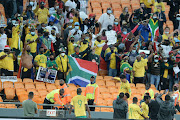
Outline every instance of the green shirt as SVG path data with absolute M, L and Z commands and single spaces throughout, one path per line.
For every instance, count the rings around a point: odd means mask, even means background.
M 54 61 L 56 60 L 50 61 L 52 60 L 48 60 L 47 63 L 47 67 L 52 67 L 55 63 L 56 67 L 58 67 L 56 62 Z M 53 70 L 57 70 L 55 68 L 51 68 Z
M 35 113 L 35 112 L 37 109 L 37 104 L 31 100 L 25 100 L 25 102 L 24 100 L 22 104 L 24 112 L 24 116 L 33 117 L 34 117 Z

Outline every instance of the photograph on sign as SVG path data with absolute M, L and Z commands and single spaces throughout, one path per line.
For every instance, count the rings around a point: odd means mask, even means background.
M 49 69 L 47 68 L 39 67 L 38 72 L 36 77 L 36 81 L 37 80 L 50 83 L 54 83 L 56 78 L 57 72 L 56 70 Z

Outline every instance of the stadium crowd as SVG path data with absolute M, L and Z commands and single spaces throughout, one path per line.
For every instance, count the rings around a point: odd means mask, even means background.
M 112 76 L 113 79 L 121 81 L 121 87 L 117 99 L 113 102 L 114 114 L 114 118 L 125 118 L 129 108 L 129 119 L 159 119 L 170 120 L 174 118 L 174 114 L 179 110 L 179 78 L 180 74 L 179 70 L 180 64 L 180 34 L 179 23 L 180 19 L 179 8 L 180 2 L 177 0 L 148 0 L 140 0 L 140 8 L 134 10 L 130 15 L 128 7 L 124 7 L 122 12 L 117 19 L 113 14 L 113 9 L 109 8 L 97 19 L 95 14 L 87 14 L 86 8 L 82 9 L 80 0 L 34 0 L 28 0 L 25 6 L 23 6 L 23 0 L 7 0 L 2 2 L 5 9 L 5 17 L 1 12 L 0 17 L 0 69 L 1 76 L 13 76 L 13 73 L 19 71 L 21 79 L 28 78 L 34 79 L 37 73 L 39 67 L 42 67 L 58 71 L 57 76 L 58 79 L 65 80 L 68 69 L 68 56 L 94 62 L 98 65 L 100 75 L 107 71 L 108 76 Z M 89 102 L 83 97 L 77 97 L 72 99 L 72 101 L 68 99 L 63 99 L 63 104 L 59 97 L 64 98 L 64 94 L 68 95 L 67 90 L 62 89 L 53 91 L 47 95 L 44 101 L 45 104 L 57 103 L 62 105 L 69 104 L 76 106 L 77 99 L 81 99 L 85 105 L 92 105 L 97 103 L 98 91 L 98 85 L 96 85 L 94 76 L 91 76 L 91 83 L 87 87 L 86 96 Z M 144 83 L 146 86 L 146 91 L 140 106 L 136 105 L 138 101 L 136 97 L 133 98 L 133 104 L 128 105 L 127 100 L 131 94 L 131 89 L 129 83 Z M 165 90 L 164 94 L 169 91 L 165 98 L 165 102 L 161 100 L 161 95 L 154 93 L 149 87 L 154 84 L 157 90 Z M 165 25 L 167 17 L 173 22 L 173 33 L 169 26 Z M 170 6 L 169 16 L 165 15 L 165 3 Z M 85 116 L 85 113 L 80 114 L 76 112 L 77 116 Z M 78 89 L 76 94 L 80 95 L 82 91 Z M 89 93 L 94 95 L 93 97 L 87 94 Z M 26 11 L 23 11 L 23 7 L 25 7 Z M 46 105 L 43 109 L 48 109 Z M 89 110 L 94 111 L 94 107 Z M 32 92 L 30 95 L 32 99 Z M 62 80 L 62 86 L 64 85 Z

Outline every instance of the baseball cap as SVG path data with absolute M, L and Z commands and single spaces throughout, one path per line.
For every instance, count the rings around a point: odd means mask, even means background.
M 10 49 L 9 45 L 5 45 L 4 49 Z

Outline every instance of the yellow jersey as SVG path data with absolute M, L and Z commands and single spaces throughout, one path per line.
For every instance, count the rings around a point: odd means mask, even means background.
M 37 62 L 38 65 L 43 67 L 46 68 L 47 58 L 44 54 L 40 54 L 36 56 L 34 60 L 36 62 Z M 39 68 L 40 67 L 35 68 L 38 70 Z
M 75 53 L 74 48 L 74 46 L 72 42 L 69 42 L 68 45 L 68 55 L 70 55 L 74 53 Z
M 140 119 L 144 119 L 145 116 L 147 118 L 149 118 L 148 113 L 149 115 L 149 109 L 148 105 L 144 102 L 140 105 L 142 106 L 141 109 L 142 113 L 144 117 L 142 117 L 141 115 L 140 118 Z
M 159 10 L 157 8 L 157 6 L 161 6 L 162 7 L 162 11 L 165 11 L 165 6 L 163 2 L 157 3 L 159 2 L 155 2 L 154 5 L 155 6 L 154 9 L 154 14 L 155 12 L 159 12 Z
M 55 60 L 58 66 L 58 70 L 60 70 L 62 72 L 67 72 L 68 58 L 68 57 L 66 54 L 64 57 L 60 55 L 56 57 L 56 60 Z
M 144 77 L 145 73 L 145 66 L 147 66 L 147 62 L 144 61 L 146 60 L 141 60 L 140 62 L 136 61 L 134 62 L 133 67 L 133 71 L 135 71 L 135 76 L 133 77 Z
M 18 49 L 18 43 L 20 38 L 18 37 L 20 37 L 19 34 L 20 28 L 19 30 L 19 25 L 15 27 L 12 27 L 12 37 L 13 41 L 12 39 L 10 46 L 11 44 L 10 48 L 11 46 L 11 49 L 16 48 L 14 49 Z
M 162 42 L 164 42 L 165 38 L 167 40 L 169 39 L 169 36 L 170 34 L 168 36 L 165 34 L 162 35 L 162 38 L 163 39 Z M 172 42 L 170 43 L 170 46 L 173 46 L 173 43 L 175 44 L 175 41 L 174 41 L 173 37 L 170 37 L 172 39 Z M 174 42 L 172 43 L 172 42 Z
M 102 44 L 106 41 L 102 40 L 100 41 L 102 42 L 95 41 L 94 46 L 96 47 L 95 50 L 95 54 L 100 55 L 102 50 L 103 45 L 102 47 L 98 47 L 98 45 Z
M 38 15 L 38 21 L 40 24 L 43 23 L 47 24 L 48 22 L 47 18 L 48 20 L 49 10 L 46 8 L 43 9 L 39 8 L 37 12 L 36 13 L 37 17 Z
M 151 8 L 151 6 L 149 5 L 153 4 L 154 6 L 155 0 L 140 0 L 140 3 L 144 3 L 147 8 Z
M 85 105 L 87 104 L 87 100 L 85 96 L 81 95 L 78 95 L 74 97 L 73 98 L 71 101 L 71 105 L 73 105 L 74 106 L 75 114 L 76 117 L 85 116 L 86 116 L 86 106 Z
M 12 53 L 8 54 L 4 53 L 6 52 L 1 52 L 0 55 L 0 57 L 6 55 L 7 55 L 4 59 L 0 60 L 0 68 L 7 69 L 9 71 L 14 71 L 14 58 Z
M 142 114 L 140 107 L 136 104 L 133 104 L 133 103 L 129 105 L 129 118 L 127 119 L 140 119 L 140 117 Z
M 110 59 L 111 57 L 109 68 L 114 69 L 116 69 L 116 57 L 115 53 L 112 53 Z
M 37 39 L 39 37 L 36 35 L 32 36 L 31 34 L 27 34 L 25 38 L 26 42 L 29 41 L 33 41 Z M 30 53 L 31 52 L 32 53 L 36 53 L 37 49 L 37 42 L 36 41 L 30 44 L 29 45 L 31 49 Z

